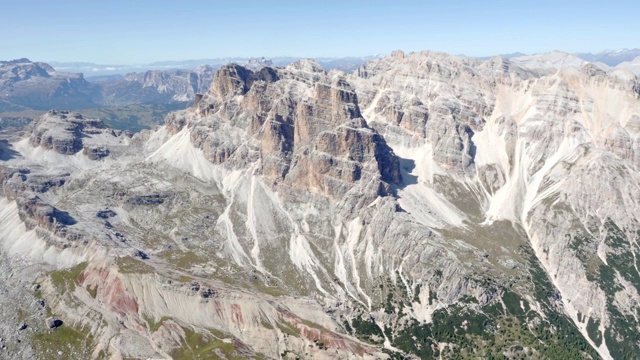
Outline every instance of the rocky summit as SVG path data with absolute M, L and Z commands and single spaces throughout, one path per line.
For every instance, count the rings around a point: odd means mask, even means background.
M 211 86 L 190 108 L 168 114 L 163 127 L 134 134 L 110 129 L 101 121 L 65 111 L 50 111 L 28 126 L 23 135 L 0 140 L 0 240 L 2 245 L 0 293 L 0 358 L 184 359 L 235 358 L 272 359 L 428 359 L 432 358 L 541 359 L 632 359 L 640 353 L 640 245 L 640 79 L 626 68 L 608 68 L 562 53 L 481 60 L 433 52 L 395 53 L 368 62 L 352 73 L 324 69 L 312 60 L 299 60 L 284 67 L 224 65 L 214 74 Z M 155 74 L 147 73 L 141 81 L 155 83 Z
M 143 73 L 129 73 L 121 80 L 106 82 L 99 84 L 101 92 L 98 102 L 106 106 L 137 104 L 142 103 L 151 103 L 155 104 L 189 102 L 193 101 L 196 95 L 207 91 L 210 86 L 215 70 L 209 65 L 201 65 L 191 71 L 185 70 L 162 71 L 158 70 L 150 70 Z

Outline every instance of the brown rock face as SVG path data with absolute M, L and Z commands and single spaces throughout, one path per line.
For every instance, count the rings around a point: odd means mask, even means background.
M 255 73 L 241 66 L 233 64 L 222 67 L 216 75 L 210 90 L 195 107 L 167 118 L 167 128 L 175 134 L 186 126 L 190 129 L 191 142 L 203 151 L 209 161 L 234 167 L 259 159 L 262 174 L 278 183 L 286 184 L 333 197 L 341 197 L 358 182 L 379 182 L 368 195 L 375 199 L 379 192 L 388 192 L 391 184 L 400 182 L 399 161 L 382 138 L 362 117 L 356 93 L 342 73 L 327 73 L 313 61 L 303 60 L 282 68 L 275 69 L 266 67 Z

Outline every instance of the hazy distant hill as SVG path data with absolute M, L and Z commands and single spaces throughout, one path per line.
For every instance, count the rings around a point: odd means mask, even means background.
M 260 58 L 229 58 L 194 60 L 158 62 L 142 66 L 102 65 L 81 62 L 75 63 L 52 62 L 53 66 L 40 62 L 35 62 L 25 59 L 1 62 L 0 67 L 1 80 L 0 85 L 0 111 L 47 110 L 51 108 L 70 109 L 92 108 L 104 106 L 136 104 L 163 104 L 194 101 L 195 94 L 206 92 L 212 82 L 214 71 L 222 65 L 230 62 L 234 62 L 255 70 L 265 66 L 284 66 L 298 59 L 293 57 L 279 57 L 274 59 Z M 336 69 L 351 72 L 377 56 L 365 57 L 321 58 L 316 61 L 327 70 Z M 126 75 L 120 74 L 127 71 Z
M 619 50 L 606 50 L 602 52 L 598 53 L 580 53 L 574 54 L 577 56 L 585 60 L 592 62 L 600 62 L 612 67 L 616 66 L 623 62 L 631 61 L 640 56 L 640 49 L 623 49 Z
M 193 101 L 196 93 L 203 93 L 207 91 L 212 81 L 215 69 L 207 65 L 200 65 L 194 70 L 176 70 L 170 71 L 150 70 L 143 73 L 129 73 L 122 80 L 100 83 L 101 91 L 100 102 L 105 105 L 150 104 L 165 104 L 177 102 L 188 102 Z
M 91 116 L 96 116 L 102 118 L 113 127 L 135 131 L 161 123 L 168 112 L 183 108 L 193 101 L 196 93 L 206 92 L 211 84 L 214 69 L 207 65 L 198 66 L 195 70 L 151 71 L 121 75 L 102 75 L 91 78 L 92 82 L 87 81 L 82 74 L 62 72 L 45 63 L 31 61 L 27 59 L 0 62 L 0 116 L 9 119 L 31 119 L 50 109 L 78 110 Z
M 92 83 L 96 83 L 113 82 L 118 81 L 124 79 L 124 76 L 120 74 L 114 74 L 112 75 L 97 75 L 85 77 L 86 80 Z
M 25 58 L 9 61 L 0 61 L 0 111 L 36 109 L 46 110 L 52 108 L 87 108 L 96 106 L 95 99 L 99 92 L 99 88 L 85 80 L 82 74 L 58 72 L 48 64 L 40 62 L 33 62 Z
M 594 63 L 601 63 L 611 67 L 615 67 L 621 63 L 631 61 L 640 55 L 640 49 L 622 49 L 618 50 L 607 50 L 597 53 L 578 53 L 570 54 L 583 60 Z M 509 59 L 528 56 L 530 55 L 519 52 L 507 54 L 500 54 L 499 56 Z M 488 60 L 493 56 L 478 57 L 482 60 Z M 560 53 L 560 51 L 554 51 L 548 53 Z M 541 55 L 545 55 L 543 54 L 535 54 L 530 56 Z
M 203 64 L 207 64 L 215 69 L 227 63 L 236 63 L 244 65 L 249 62 L 257 58 L 235 57 L 227 57 L 225 58 L 199 59 L 194 59 L 178 61 L 160 61 L 147 64 L 127 64 L 121 65 L 99 64 L 84 62 L 65 62 L 53 61 L 47 62 L 59 71 L 74 72 L 82 72 L 88 79 L 98 76 L 119 74 L 123 75 L 134 72 L 145 72 L 149 70 L 191 70 Z M 377 54 L 372 56 L 356 57 L 328 57 L 318 58 L 315 60 L 327 70 L 334 68 L 349 72 L 354 70 L 369 60 L 377 58 Z M 301 57 L 275 57 L 269 59 L 274 66 L 285 66 L 297 60 L 301 59 Z

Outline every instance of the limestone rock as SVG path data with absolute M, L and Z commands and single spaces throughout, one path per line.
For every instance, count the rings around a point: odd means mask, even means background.
M 356 93 L 344 76 L 338 73 L 326 74 L 316 62 L 302 59 L 280 70 L 266 67 L 255 73 L 241 66 L 233 64 L 222 67 L 216 74 L 211 89 L 193 109 L 167 118 L 168 128 L 174 133 L 189 126 L 191 142 L 213 163 L 240 166 L 258 156 L 262 163 L 261 170 L 264 175 L 277 181 L 314 190 L 325 195 L 337 197 L 343 196 L 352 184 L 364 177 L 377 177 L 382 184 L 371 188 L 370 199 L 389 190 L 389 185 L 400 182 L 398 161 L 381 136 L 371 129 L 362 117 Z
M 124 138 L 131 137 L 128 133 L 107 128 L 105 124 L 99 119 L 86 119 L 81 114 L 62 111 L 52 110 L 43 115 L 30 126 L 30 131 L 29 142 L 35 147 L 40 146 L 64 155 L 72 155 L 82 150 L 85 144 L 88 146 L 84 148 L 84 154 L 93 160 L 101 159 L 109 154 L 109 149 L 102 146 L 92 147 L 89 145 L 114 145 L 119 142 L 123 142 Z

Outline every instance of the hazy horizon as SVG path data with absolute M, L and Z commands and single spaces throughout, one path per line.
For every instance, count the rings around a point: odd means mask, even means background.
M 406 53 L 428 51 L 434 51 L 438 52 L 438 50 L 426 49 L 411 51 L 405 51 L 402 49 L 398 49 L 385 53 L 380 53 L 358 56 L 354 55 L 334 56 L 318 56 L 314 57 L 308 56 L 283 55 L 270 57 L 264 56 L 233 56 L 200 58 L 168 59 L 154 59 L 148 62 L 134 63 L 116 63 L 94 62 L 80 60 L 62 61 L 55 59 L 40 59 L 23 56 L 22 57 L 0 58 L 0 61 L 11 61 L 25 58 L 35 62 L 43 62 L 52 65 L 62 64 L 77 65 L 93 65 L 104 66 L 127 67 L 144 67 L 152 65 L 171 67 L 170 63 L 174 63 L 178 65 L 183 62 L 194 62 L 213 60 L 255 59 L 264 58 L 268 60 L 293 59 L 301 59 L 305 58 L 318 59 L 347 59 L 351 58 L 356 59 L 389 55 L 394 51 L 400 50 Z M 616 49 L 605 49 L 597 51 L 588 52 L 584 51 L 571 52 L 567 52 L 561 49 L 555 49 L 538 53 L 525 53 L 521 51 L 515 51 L 497 54 L 491 54 L 476 56 L 472 56 L 465 54 L 450 54 L 450 55 L 474 58 L 489 58 L 495 56 L 513 55 L 516 54 L 524 56 L 541 54 L 555 52 L 565 52 L 569 54 L 603 54 L 608 52 L 640 50 L 640 48 L 631 47 Z

